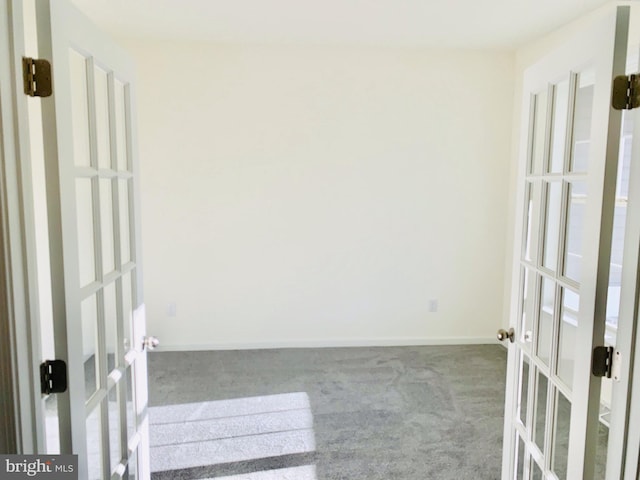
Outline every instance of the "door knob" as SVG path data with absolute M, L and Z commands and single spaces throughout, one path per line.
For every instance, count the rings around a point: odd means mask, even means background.
M 158 338 L 153 336 L 145 336 L 143 342 L 143 351 L 145 348 L 150 351 L 155 349 L 159 344 L 160 343 Z
M 510 328 L 508 331 L 503 329 L 498 330 L 497 335 L 498 340 L 503 341 L 507 339 L 512 343 L 514 342 L 515 338 L 515 332 L 513 328 Z

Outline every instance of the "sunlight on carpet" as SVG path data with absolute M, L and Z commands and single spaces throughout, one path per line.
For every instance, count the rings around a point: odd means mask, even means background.
M 304 392 L 154 407 L 150 407 L 150 438 L 152 471 L 157 472 L 240 462 L 258 459 L 313 452 L 316 448 L 312 415 L 308 395 Z M 315 479 L 315 466 L 298 466 L 290 469 L 280 469 L 217 478 L 257 480 L 279 478 Z M 289 475 L 289 470 L 293 476 L 268 476 L 278 471 L 282 475 Z
M 279 469 L 267 471 L 255 472 L 248 474 L 211 478 L 205 480 L 317 480 L 315 465 L 307 465 L 307 466 Z

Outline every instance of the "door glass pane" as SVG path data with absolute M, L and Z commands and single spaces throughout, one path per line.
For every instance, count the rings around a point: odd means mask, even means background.
M 121 262 L 123 265 L 131 260 L 130 243 L 130 220 L 129 211 L 130 205 L 129 180 L 118 180 L 119 211 L 120 242 L 121 252 Z
M 530 352 L 533 335 L 533 324 L 535 308 L 535 299 L 536 277 L 535 272 L 528 268 L 524 268 L 522 275 L 522 306 L 521 319 L 519 331 L 519 339 L 522 343 L 522 347 L 525 351 Z
M 518 417 L 523 425 L 527 426 L 526 418 L 528 401 L 529 381 L 529 366 L 528 359 L 525 355 L 521 353 L 519 373 L 519 383 L 520 387 L 518 401 Z
M 69 55 L 71 105 L 72 115 L 74 164 L 78 166 L 90 166 L 90 161 L 91 157 L 90 152 L 88 110 L 87 74 L 86 67 L 86 58 L 74 50 L 70 50 Z
M 562 310 L 560 328 L 560 338 L 558 360 L 558 375 L 568 387 L 572 387 L 574 367 L 575 351 L 575 346 L 577 338 L 578 317 L 579 305 L 579 295 L 571 290 L 563 287 L 562 292 Z
M 538 371 L 537 372 L 537 390 L 535 399 L 536 405 L 535 409 L 534 434 L 534 440 L 536 444 L 541 451 L 544 451 L 544 442 L 545 432 L 546 414 L 547 392 L 547 379 L 545 375 Z
M 138 459 L 137 453 L 137 449 L 129 456 L 129 462 L 127 466 L 128 480 L 135 480 L 140 477 L 138 475 L 137 457 Z
M 96 280 L 95 261 L 95 249 L 94 232 L 93 209 L 93 201 L 92 180 L 89 178 L 78 178 L 76 181 L 76 199 L 78 238 L 78 254 L 80 287 L 85 286 Z
M 569 95 L 569 79 L 567 78 L 554 86 L 553 91 L 553 111 L 551 137 L 551 146 L 549 163 L 547 171 L 551 173 L 562 173 L 564 168 L 564 163 L 566 139 Z
M 556 271 L 557 265 L 559 236 L 562 198 L 562 182 L 545 182 L 546 187 L 545 198 L 545 226 L 543 248 L 543 266 L 553 271 Z
M 535 212 L 534 203 L 538 198 L 539 183 L 527 182 L 525 189 L 525 201 L 524 224 L 524 236 L 523 245 L 524 259 L 529 262 L 534 261 L 533 243 L 533 234 L 535 226 L 533 224 Z
M 123 83 L 116 79 L 114 83 L 115 120 L 115 126 L 117 153 L 117 166 L 118 170 L 123 171 L 128 169 L 127 144 L 127 136 L 126 109 L 125 105 L 126 97 L 125 87 Z
M 570 166 L 571 172 L 586 172 L 588 168 L 588 158 L 590 149 L 592 112 L 595 75 L 592 70 L 588 70 L 579 74 L 578 76 L 574 111 L 572 141 L 572 152 Z
M 103 480 L 103 474 L 102 470 L 103 466 L 102 441 L 101 408 L 99 404 L 87 418 L 86 423 L 87 437 L 87 461 L 89 469 L 89 480 Z
M 582 181 L 574 181 L 569 184 L 569 197 L 567 219 L 564 266 L 564 275 L 568 278 L 580 282 L 581 278 L 582 262 L 582 240 L 583 236 L 587 193 L 586 188 L 586 182 Z
M 122 302 L 124 326 L 124 335 L 126 336 L 123 342 L 125 352 L 133 348 L 133 329 L 132 286 L 131 273 L 126 273 L 121 277 L 122 287 Z
M 595 462 L 595 473 L 594 478 L 599 479 L 604 479 L 606 476 L 606 464 L 608 449 L 608 442 L 609 428 L 601 420 L 598 430 L 598 441 Z
M 116 292 L 115 283 L 112 283 L 104 287 L 105 326 L 106 336 L 107 366 L 107 371 L 110 372 L 118 366 L 119 360 L 117 356 L 117 346 L 118 342 L 117 333 L 117 315 Z
M 120 409 L 118 399 L 118 384 L 109 390 L 108 399 L 109 438 L 110 448 L 110 466 L 112 473 L 121 460 L 121 438 L 120 429 L 121 425 L 120 418 Z
M 98 349 L 98 321 L 97 300 L 95 294 L 81 302 L 82 331 L 85 381 L 85 400 L 89 399 L 96 391 L 98 387 L 99 360 Z
M 622 279 L 622 256 L 624 245 L 625 226 L 627 213 L 626 199 L 617 199 L 614 216 L 609 285 L 608 289 L 606 319 L 607 317 L 607 334 L 606 343 L 610 345 L 615 345 L 615 332 L 617 328 L 619 315 L 621 285 Z
M 525 450 L 524 443 L 521 437 L 516 433 L 516 436 L 518 440 L 518 448 L 516 466 L 516 476 L 515 476 L 517 480 L 524 480 L 524 462 Z
M 110 128 L 109 121 L 109 103 L 108 80 L 107 72 L 96 66 L 94 70 L 95 102 L 96 125 L 98 166 L 100 168 L 107 169 L 111 168 Z
M 528 171 L 530 173 L 536 173 L 541 172 L 543 163 L 546 138 L 547 114 L 547 102 L 548 94 L 546 90 L 539 93 L 534 96 L 534 107 L 533 122 L 531 147 L 530 164 Z
M 58 409 L 57 396 L 55 395 L 48 395 L 45 400 L 44 404 L 45 412 L 45 424 L 46 446 L 46 453 L 51 454 L 60 454 L 59 431 Z
M 629 191 L 630 169 L 632 154 L 632 145 L 634 125 L 634 117 L 632 112 L 623 110 L 621 139 L 620 143 L 619 160 L 617 178 L 616 198 L 628 198 Z
M 549 365 L 550 356 L 553 331 L 553 323 L 555 304 L 555 282 L 543 276 L 541 288 L 541 298 L 538 322 L 537 356 L 547 365 Z
M 564 395 L 558 391 L 557 396 L 556 416 L 553 449 L 553 470 L 560 480 L 566 479 L 568 459 L 568 448 L 570 428 L 571 405 Z
M 103 269 L 104 275 L 112 272 L 115 268 L 114 241 L 114 228 L 113 205 L 112 180 L 102 178 L 99 180 L 100 190 L 100 206 L 101 228 L 102 253 Z
M 540 468 L 535 460 L 532 460 L 532 470 L 531 479 L 534 480 L 543 480 L 543 476 L 541 468 Z
M 618 166 L 612 244 L 609 285 L 608 289 L 606 319 L 607 325 L 605 340 L 606 345 L 615 345 L 619 314 L 622 273 L 622 265 L 628 198 L 630 168 L 632 152 L 633 115 L 624 110 L 623 114 L 619 161 Z
M 134 377 L 133 368 L 129 366 L 126 370 L 125 378 L 126 376 L 127 402 L 126 410 L 127 414 L 127 433 L 129 440 L 136 432 L 136 419 L 135 406 L 134 389 L 133 391 L 134 383 Z

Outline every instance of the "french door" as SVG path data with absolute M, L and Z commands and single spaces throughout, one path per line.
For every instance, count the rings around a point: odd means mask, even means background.
M 516 233 L 511 314 L 514 331 L 509 344 L 504 439 L 503 479 L 593 479 L 598 436 L 601 379 L 591 373 L 592 351 L 595 346 L 604 345 L 606 309 L 621 121 L 621 113 L 610 108 L 613 76 L 625 74 L 630 8 L 619 7 L 596 19 L 526 71 L 523 80 L 522 132 L 519 149 L 518 202 L 521 220 Z
M 38 423 L 47 424 L 36 429 L 38 450 L 78 454 L 79 478 L 91 480 L 149 478 L 147 391 L 145 314 L 142 291 L 135 103 L 134 66 L 130 57 L 110 39 L 102 34 L 66 0 L 35 0 L 35 11 L 39 58 L 51 64 L 52 94 L 38 99 L 46 184 L 46 210 L 48 238 L 44 239 L 49 253 L 51 278 L 48 286 L 52 309 L 56 359 L 66 362 L 69 386 L 65 392 L 42 396 L 43 402 L 34 402 Z M 22 1 L 10 0 L 14 33 L 23 34 Z M 13 42 L 18 62 L 25 52 L 18 51 L 24 42 L 20 39 Z M 23 130 L 35 124 L 22 117 L 18 123 Z M 35 247 L 25 244 L 27 256 L 36 257 Z M 33 350 L 37 356 L 39 339 L 34 339 Z M 22 72 L 14 72 L 17 81 L 22 81 Z M 54 408 L 46 406 L 55 394 Z M 36 91 L 43 84 L 36 78 Z

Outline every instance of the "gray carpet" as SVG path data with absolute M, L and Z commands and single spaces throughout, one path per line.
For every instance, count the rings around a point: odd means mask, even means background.
M 226 478 L 235 479 L 355 480 L 496 479 L 500 478 L 506 350 L 499 346 L 439 346 L 432 347 L 347 348 L 154 353 L 149 356 L 152 475 L 153 480 Z

